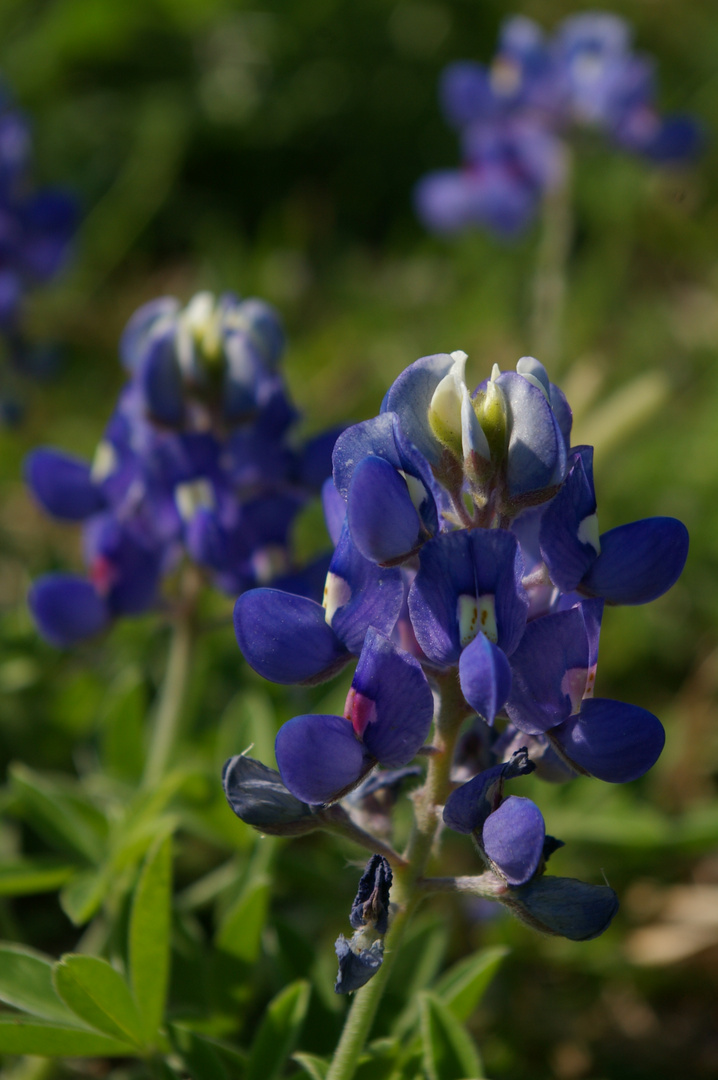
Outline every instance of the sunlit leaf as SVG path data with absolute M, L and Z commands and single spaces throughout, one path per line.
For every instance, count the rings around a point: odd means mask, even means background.
M 130 980 L 141 1019 L 144 1041 L 151 1044 L 163 1019 L 169 972 L 170 953 L 172 844 L 171 837 L 167 836 L 150 852 L 135 890 L 129 929 L 129 948 Z
M 287 987 L 271 1001 L 266 1010 L 258 1032 L 251 1046 L 244 1080 L 273 1080 L 277 1077 L 295 1045 L 300 1033 L 309 1003 L 310 987 L 306 981 L 298 980 Z
M 106 961 L 98 957 L 78 954 L 66 954 L 56 965 L 53 972 L 54 985 L 61 998 L 81 1020 L 112 1037 L 142 1045 L 144 1041 L 143 1026 L 130 990 L 122 976 Z

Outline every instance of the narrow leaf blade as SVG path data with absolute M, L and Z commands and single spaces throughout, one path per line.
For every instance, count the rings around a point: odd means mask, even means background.
M 119 1056 L 124 1057 L 136 1053 L 136 1047 L 125 1041 L 120 1041 L 94 1031 L 19 1017 L 1 1016 L 0 1021 L 0 1054 L 33 1055 L 49 1057 L 102 1057 Z
M 171 836 L 166 836 L 149 854 L 139 880 L 133 901 L 129 932 L 129 952 L 131 983 L 141 1019 L 144 1042 L 151 1044 L 163 1019 L 169 974 L 171 917 Z
M 446 972 L 437 983 L 434 989 L 437 995 L 451 1011 L 458 1021 L 465 1022 L 470 1017 L 479 1004 L 491 981 L 509 950 L 504 947 L 498 946 L 481 950 L 459 961 Z
M 305 980 L 297 980 L 286 988 L 270 1002 L 258 1032 L 251 1047 L 244 1080 L 275 1080 L 292 1051 L 300 1033 L 306 1015 L 310 993 L 310 986 Z
M 483 1075 L 481 1063 L 478 1052 L 472 1039 L 447 1006 L 433 993 L 426 991 L 421 994 L 420 1008 L 422 1040 L 424 1051 L 424 1065 L 430 1080 L 464 1080 L 469 1077 L 476 1079 Z
M 58 994 L 71 1010 L 84 1022 L 115 1039 L 143 1045 L 143 1030 L 136 1006 L 125 980 L 108 962 L 98 957 L 78 954 L 67 954 L 54 966 L 53 981 Z

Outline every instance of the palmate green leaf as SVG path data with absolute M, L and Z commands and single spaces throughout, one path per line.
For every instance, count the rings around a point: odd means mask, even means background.
M 292 1055 L 292 1059 L 298 1064 L 310 1078 L 310 1080 L 325 1080 L 331 1063 L 330 1060 L 316 1055 L 298 1052 Z
M 310 986 L 305 980 L 297 980 L 282 991 L 270 1002 L 256 1036 L 251 1046 L 244 1080 L 275 1080 L 293 1050 L 301 1030 L 309 1004 Z
M 0 896 L 23 896 L 53 891 L 66 883 L 76 873 L 76 867 L 65 861 L 61 861 L 54 857 L 46 858 L 39 857 L 31 859 L 0 860 Z
M 421 1030 L 424 1054 L 424 1064 L 429 1080 L 478 1080 L 483 1074 L 480 1058 L 475 1044 L 463 1026 L 454 1016 L 448 1006 L 430 991 L 423 991 L 420 998 Z
M 450 1010 L 457 1020 L 464 1022 L 470 1017 L 480 1002 L 488 986 L 509 950 L 504 947 L 498 946 L 481 950 L 459 961 L 443 974 L 434 987 L 434 992 Z
M 67 917 L 77 926 L 82 926 L 94 916 L 101 906 L 109 889 L 113 883 L 113 878 L 105 865 L 98 870 L 93 869 L 79 872 L 65 885 L 60 894 L 60 904 Z
M 255 963 L 259 955 L 261 944 L 261 937 L 267 918 L 270 894 L 269 884 L 266 879 L 261 879 L 250 884 L 241 894 L 236 902 L 229 908 L 218 929 L 215 940 L 217 948 L 248 964 Z
M 140 1016 L 144 1042 L 151 1045 L 163 1020 L 169 973 L 170 951 L 171 911 L 172 837 L 167 836 L 155 845 L 148 855 L 135 891 L 129 929 L 129 955 L 130 979 Z
M 78 1025 L 78 1018 L 58 996 L 52 981 L 53 960 L 34 950 L 17 944 L 1 943 L 0 948 L 0 1001 L 40 1018 L 72 1026 Z
M 0 1016 L 0 1054 L 23 1055 L 33 1055 L 51 1057 L 105 1057 L 118 1056 L 125 1057 L 136 1053 L 137 1047 L 126 1041 L 121 1041 L 85 1028 L 67 1026 L 21 1016 Z
M 53 973 L 53 982 L 59 996 L 78 1017 L 86 1023 L 115 1039 L 132 1042 L 137 1046 L 145 1045 L 143 1026 L 134 1000 L 125 980 L 107 961 L 98 957 L 78 954 L 66 954 L 55 966 Z

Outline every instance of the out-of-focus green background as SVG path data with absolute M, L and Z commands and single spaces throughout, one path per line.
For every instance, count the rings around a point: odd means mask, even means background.
M 61 342 L 65 360 L 55 381 L 26 386 L 27 417 L 22 428 L 1 432 L 0 599 L 2 610 L 0 749 L 4 761 L 78 776 L 92 770 L 105 687 L 130 662 L 158 672 L 163 654 L 150 619 L 120 627 L 103 642 L 63 656 L 37 642 L 22 601 L 30 576 L 52 567 L 80 565 L 76 530 L 50 525 L 29 501 L 20 477 L 22 455 L 39 442 L 91 455 L 122 380 L 115 347 L 123 325 L 139 303 L 168 292 L 187 300 L 199 288 L 261 295 L 281 308 L 289 333 L 286 374 L 309 429 L 374 415 L 391 378 L 419 355 L 462 348 L 469 354 L 469 382 L 532 351 L 529 316 L 538 227 L 510 247 L 477 232 L 449 242 L 426 236 L 413 216 L 410 189 L 423 172 L 457 162 L 456 138 L 441 121 L 436 99 L 437 74 L 450 59 L 490 59 L 500 19 L 516 10 L 548 27 L 586 5 L 539 0 L 507 6 L 497 0 L 257 0 L 4 0 L 0 6 L 0 71 L 33 121 L 38 180 L 75 190 L 83 215 L 72 265 L 57 284 L 31 299 L 29 334 Z M 718 8 L 701 0 L 638 1 L 606 5 L 633 23 L 637 47 L 657 57 L 661 107 L 695 114 L 706 128 L 706 151 L 694 168 L 661 171 L 588 138 L 578 146 L 567 308 L 561 356 L 540 356 L 576 409 L 575 442 L 594 442 L 601 529 L 653 513 L 679 516 L 691 531 L 691 552 L 684 576 L 668 596 L 645 608 L 606 612 L 597 692 L 650 707 L 667 722 L 667 752 L 645 781 L 619 789 L 585 779 L 563 789 L 532 786 L 551 831 L 568 843 L 552 862 L 553 872 L 609 881 L 622 898 L 621 913 L 605 938 L 583 945 L 556 942 L 482 910 L 444 904 L 447 955 L 456 957 L 484 939 L 513 949 L 473 1025 L 492 1078 L 630 1080 L 718 1076 L 718 715 L 718 141 Z M 292 896 L 313 858 L 325 879 L 315 913 L 306 895 L 300 913 L 330 974 L 332 940 L 344 926 L 354 880 L 319 838 L 280 843 L 277 909 L 291 922 Z M 211 755 L 244 749 L 215 742 L 217 722 L 243 678 L 251 680 L 228 630 L 205 649 L 197 742 Z M 55 954 L 76 945 L 78 935 L 50 894 L 1 903 L 1 933 Z M 40 842 L 9 799 L 2 852 Z M 190 847 L 181 871 L 187 881 L 217 856 Z M 299 692 L 289 701 L 276 694 L 277 723 L 307 706 Z M 300 539 L 307 549 L 315 543 L 309 521 Z M 458 867 L 467 852 L 451 844 Z

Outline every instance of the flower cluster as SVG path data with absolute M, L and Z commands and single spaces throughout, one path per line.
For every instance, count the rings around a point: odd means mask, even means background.
M 378 416 L 349 428 L 338 437 L 333 454 L 333 479 L 324 486 L 325 513 L 336 545 L 326 580 L 323 603 L 270 588 L 252 589 L 238 598 L 234 624 L 243 655 L 260 675 L 279 683 L 322 681 L 358 657 L 343 715 L 302 714 L 283 724 L 275 744 L 281 781 L 303 808 L 332 805 L 358 787 L 378 765 L 395 775 L 420 754 L 437 752 L 426 745 L 432 726 L 435 694 L 452 696 L 458 724 L 474 715 L 473 765 L 460 739 L 444 820 L 449 828 L 473 836 L 486 869 L 483 888 L 539 928 L 581 940 L 602 932 L 615 911 L 616 897 L 610 888 L 542 876 L 547 858 L 559 844 L 546 836 L 542 814 L 528 798 L 504 794 L 504 784 L 531 772 L 550 781 L 586 775 L 617 784 L 641 777 L 656 761 L 665 742 L 661 721 L 641 707 L 593 696 L 603 605 L 646 603 L 664 593 L 679 577 L 689 549 L 686 529 L 678 520 L 659 516 L 599 533 L 590 446 L 570 447 L 571 413 L 565 398 L 536 359 L 523 357 L 513 372 L 497 369 L 471 394 L 464 378 L 466 354 L 457 352 L 423 357 L 404 371 L 389 389 Z
M 143 306 L 131 319 L 120 342 L 120 356 L 129 376 L 91 464 L 46 447 L 34 451 L 26 461 L 26 481 L 42 507 L 61 520 L 84 522 L 84 553 L 88 576 L 54 573 L 37 580 L 31 591 L 30 605 L 41 634 L 56 646 L 68 646 L 103 629 L 116 616 L 140 614 L 156 604 L 161 581 L 186 555 L 223 591 L 232 595 L 266 582 L 312 594 L 322 583 L 327 562 L 298 573 L 289 555 L 288 534 L 298 511 L 330 472 L 334 432 L 323 435 L 297 450 L 290 440 L 296 416 L 277 369 L 284 342 L 282 327 L 274 310 L 261 300 L 199 294 L 183 309 L 177 300 L 165 297 Z
M 20 332 L 20 319 L 23 296 L 28 289 L 53 277 L 65 261 L 76 223 L 76 207 L 74 201 L 64 192 L 54 189 L 34 190 L 31 181 L 32 140 L 28 122 L 12 103 L 7 92 L 0 88 L 0 332 L 5 340 L 13 360 L 22 363 L 25 349 Z
M 701 136 L 695 121 L 683 116 L 660 117 L 655 105 L 654 62 L 632 50 L 630 30 L 625 21 L 611 13 L 585 12 L 565 19 L 550 38 L 527 16 L 511 17 L 501 28 L 497 54 L 489 67 L 470 61 L 454 63 L 444 70 L 439 91 L 447 122 L 460 133 L 462 168 L 432 173 L 421 180 L 414 195 L 419 216 L 429 229 L 450 233 L 475 223 L 507 237 L 520 231 L 532 220 L 544 192 L 562 183 L 566 168 L 565 136 L 574 128 L 589 128 L 603 133 L 617 146 L 658 162 L 682 161 L 696 152 Z

